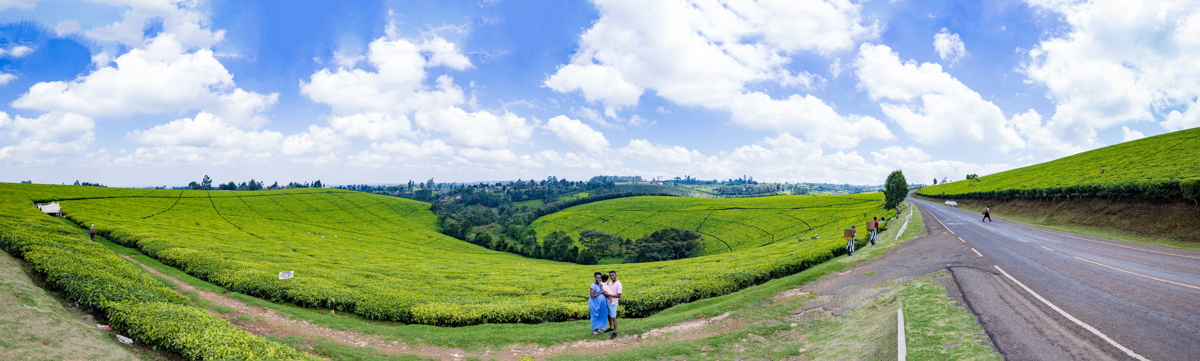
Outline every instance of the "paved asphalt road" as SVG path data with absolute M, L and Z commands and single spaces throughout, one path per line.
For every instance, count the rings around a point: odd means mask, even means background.
M 964 210 L 909 198 L 920 206 L 931 238 L 941 241 L 947 254 L 962 254 L 966 247 L 971 258 L 964 260 L 960 257 L 948 265 L 968 306 L 975 312 L 1000 351 L 1010 360 L 1200 360 L 1200 252 L 1189 251 L 1117 241 L 1040 228 L 999 219 L 984 224 L 977 210 Z

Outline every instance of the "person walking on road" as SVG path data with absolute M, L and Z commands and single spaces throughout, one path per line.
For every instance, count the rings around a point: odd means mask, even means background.
M 617 278 L 617 275 L 615 271 L 609 271 L 608 275 L 609 280 L 605 288 L 607 297 L 609 302 L 609 311 L 608 318 L 609 326 L 606 332 L 613 332 L 609 339 L 615 339 L 617 336 L 617 315 L 618 303 L 623 291 L 623 286 Z
M 90 236 L 92 241 L 95 241 L 95 238 L 97 230 L 94 224 L 92 224 L 89 231 L 90 232 Z
M 991 217 L 990 216 L 990 206 L 991 205 L 987 206 L 982 209 L 983 219 L 981 219 L 981 222 L 985 221 L 992 221 Z
M 604 291 L 603 280 L 603 276 L 601 272 L 594 272 L 594 282 L 590 287 L 590 295 L 588 305 L 590 313 L 590 323 L 593 335 L 599 335 L 605 328 L 607 322 L 609 306 Z
M 855 225 L 850 225 L 852 226 L 844 230 L 844 238 L 847 242 L 846 248 L 847 250 L 847 255 L 851 256 L 855 249 L 854 238 L 856 234 Z

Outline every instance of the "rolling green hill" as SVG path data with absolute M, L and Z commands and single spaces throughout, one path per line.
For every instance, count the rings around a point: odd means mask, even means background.
M 1200 128 L 1194 128 L 1160 135 L 1114 145 L 1038 164 L 980 177 L 976 181 L 964 180 L 920 188 L 918 194 L 936 197 L 1048 198 L 1085 196 L 1138 197 L 1157 199 L 1181 198 L 1196 199 L 1200 194 Z
M 536 260 L 480 247 L 439 234 L 428 203 L 351 191 L 310 189 L 251 192 L 111 189 L 88 187 L 0 184 L 5 218 L 34 223 L 46 218 L 30 202 L 60 200 L 69 218 L 83 226 L 94 224 L 110 239 L 198 277 L 237 292 L 319 309 L 332 307 L 374 319 L 437 325 L 555 321 L 586 318 L 586 288 L 596 267 Z M 816 265 L 839 254 L 843 245 L 835 227 L 863 221 L 879 203 L 877 195 L 837 197 L 786 197 L 734 200 L 729 205 L 674 203 L 676 198 L 641 198 L 635 205 L 647 211 L 661 212 L 678 207 L 694 207 L 683 219 L 712 213 L 713 225 L 702 228 L 737 246 L 730 252 L 675 261 L 604 266 L 619 271 L 629 291 L 622 300 L 630 316 L 643 316 L 673 305 L 724 294 Z M 740 241 L 736 234 L 750 230 L 738 224 L 754 225 L 780 237 L 806 231 L 829 235 L 821 240 L 770 242 L 758 234 Z M 37 229 L 4 224 L 0 231 L 20 237 Z M 295 271 L 295 278 L 286 283 L 276 278 L 280 271 Z M 63 241 L 89 245 L 77 232 Z M 768 222 L 782 222 L 778 227 L 763 227 Z M 731 208 L 746 207 L 740 216 Z
M 532 224 L 541 238 L 555 231 L 562 231 L 577 239 L 582 230 L 593 229 L 635 240 L 660 229 L 677 228 L 695 231 L 704 235 L 704 256 L 746 250 L 800 237 L 809 238 L 820 228 L 833 228 L 834 232 L 823 232 L 834 239 L 837 226 L 849 226 L 851 219 L 866 219 L 887 214 L 882 208 L 883 193 L 867 194 L 835 197 L 791 196 L 721 199 L 682 198 L 678 197 L 635 197 L 609 200 L 572 207 L 537 219 Z

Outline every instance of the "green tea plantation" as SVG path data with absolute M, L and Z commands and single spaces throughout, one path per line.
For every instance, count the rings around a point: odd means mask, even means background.
M 704 247 L 702 254 L 711 255 L 739 251 L 748 251 L 778 242 L 790 240 L 793 245 L 797 237 L 808 238 L 822 228 L 846 227 L 857 219 L 867 219 L 888 213 L 881 209 L 882 194 L 870 194 L 834 197 L 800 196 L 782 196 L 747 198 L 715 199 L 668 197 L 638 197 L 617 199 L 576 206 L 540 218 L 532 224 L 541 238 L 555 231 L 564 232 L 577 239 L 582 230 L 593 229 L 634 239 L 664 228 L 677 228 L 695 231 L 703 235 Z M 823 232 L 830 236 L 841 236 L 832 232 Z
M 843 245 L 837 229 L 883 213 L 881 193 L 834 197 L 790 196 L 691 204 L 688 199 L 641 197 L 589 204 L 587 209 L 637 208 L 629 214 L 657 214 L 627 231 L 631 234 L 674 225 L 698 228 L 732 250 L 684 260 L 596 267 L 536 260 L 477 246 L 439 234 L 428 203 L 351 191 L 311 189 L 246 192 L 114 189 L 86 187 L 0 184 L 7 211 L 37 215 L 30 201 L 60 201 L 68 217 L 84 227 L 94 223 L 105 236 L 195 276 L 240 293 L 316 308 L 333 308 L 380 320 L 450 326 L 489 323 L 532 323 L 586 318 L 586 291 L 592 272 L 611 269 L 621 272 L 628 291 L 622 302 L 632 317 L 644 316 L 677 304 L 728 293 L 816 265 L 838 255 Z M 295 271 L 295 277 L 285 282 L 277 278 L 280 271 Z M 819 232 L 825 239 L 798 241 L 794 236 L 810 237 Z M 29 232 L 5 225 L 5 233 Z M 673 213 L 668 210 L 682 207 L 691 211 Z M 154 306 L 165 313 L 172 308 Z
M 1036 198 L 1098 196 L 1114 198 L 1131 197 L 1154 199 L 1182 198 L 1195 200 L 1200 197 L 1200 162 L 1196 162 L 1200 149 L 1200 127 L 1131 141 L 1089 151 L 1047 162 L 980 177 L 976 180 L 964 180 L 920 188 L 918 194 L 936 197 L 965 197 Z

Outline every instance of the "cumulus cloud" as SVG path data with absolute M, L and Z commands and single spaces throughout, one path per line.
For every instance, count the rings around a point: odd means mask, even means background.
M 1127 142 L 1130 141 L 1144 138 L 1146 136 L 1142 132 L 1135 130 L 1129 128 L 1125 126 L 1122 126 L 1123 138 L 1123 142 Z
M 182 146 L 203 147 L 236 148 L 273 151 L 278 149 L 283 137 L 281 133 L 267 130 L 261 131 L 245 131 L 224 123 L 221 119 L 211 113 L 201 112 L 193 118 L 183 118 L 145 130 L 135 130 L 127 135 L 127 139 L 143 144 L 161 146 Z
M 346 139 L 332 128 L 313 125 L 306 131 L 286 136 L 279 132 L 267 130 L 247 131 L 227 123 L 220 117 L 211 113 L 201 112 L 192 118 L 182 118 L 144 130 L 135 130 L 126 135 L 125 139 L 148 146 L 137 148 L 133 153 L 113 160 L 116 165 L 152 165 L 168 163 L 203 164 L 220 165 L 238 163 L 263 164 L 270 161 L 279 161 L 282 155 L 295 164 L 333 164 L 343 159 L 336 153 L 347 145 Z
M 957 33 L 953 34 L 949 33 L 948 29 L 944 28 L 935 35 L 933 44 L 937 53 L 941 59 L 952 64 L 964 57 L 968 54 L 960 37 Z
M 53 111 L 34 118 L 26 118 L 21 116 L 11 117 L 6 113 L 0 111 L 0 136 L 18 140 L 16 144 L 0 148 L 0 160 L 16 163 L 56 163 L 59 157 L 81 155 L 95 139 L 94 133 L 95 123 L 92 118 L 77 114 L 58 111 Z
M 136 113 L 158 113 L 200 109 L 219 115 L 224 119 L 245 127 L 256 128 L 266 123 L 268 119 L 258 114 L 277 103 L 278 93 L 260 94 L 236 88 L 231 74 L 215 59 L 211 50 L 201 49 L 190 52 L 171 34 L 162 34 L 149 43 L 145 49 L 134 49 L 114 60 L 116 66 L 103 66 L 85 76 L 69 81 L 42 82 L 34 85 L 11 104 L 14 108 L 67 111 L 92 116 L 125 116 Z
M 1155 113 L 1166 115 L 1160 125 L 1169 130 L 1177 130 L 1200 125 L 1197 114 L 1197 99 L 1200 95 L 1200 56 L 1200 3 L 1168 1 L 1116 1 L 1070 2 L 1032 0 L 1032 4 L 1061 14 L 1071 29 L 1061 35 L 1045 39 L 1029 51 L 1029 59 L 1021 68 L 1031 83 L 1045 87 L 1056 107 L 1048 126 L 1064 141 L 1092 148 L 1100 145 L 1095 131 L 1131 121 L 1153 121 Z
M 1025 148 L 1025 142 L 1011 120 L 1006 118 L 996 105 L 983 99 L 978 93 L 943 71 L 940 65 L 930 63 L 918 64 L 913 61 L 902 62 L 898 55 L 885 45 L 863 44 L 855 62 L 856 72 L 860 80 L 859 87 L 866 90 L 871 99 L 879 101 L 883 112 L 898 123 L 914 140 L 926 145 L 950 143 L 1005 152 Z
M 596 153 L 602 152 L 608 148 L 609 143 L 602 133 L 577 120 L 568 118 L 560 115 L 549 120 L 546 127 L 559 138 L 576 148 L 587 152 Z
M 826 54 L 851 48 L 857 40 L 878 36 L 879 25 L 864 25 L 859 4 L 843 1 L 823 1 L 819 0 L 742 2 L 738 1 L 649 1 L 603 0 L 595 2 L 602 16 L 579 38 L 579 48 L 568 64 L 562 66 L 544 81 L 544 85 L 562 93 L 578 91 L 589 101 L 603 103 L 607 117 L 617 118 L 616 111 L 635 105 L 647 89 L 676 104 L 732 111 L 730 100 L 748 94 L 747 85 L 770 82 L 785 86 L 813 87 L 824 79 L 807 72 L 793 72 L 785 67 L 791 60 L 789 55 L 804 51 Z M 834 117 L 822 121 L 839 122 L 844 117 Z
M 756 92 L 737 96 L 731 100 L 729 106 L 734 122 L 751 129 L 760 129 L 801 134 L 809 141 L 838 149 L 846 149 L 856 147 L 862 139 L 891 139 L 895 137 L 883 123 L 873 117 L 856 115 L 842 116 L 822 100 L 810 95 L 793 95 L 783 100 L 776 100 L 763 93 Z
M 68 20 L 59 23 L 55 28 L 55 33 L 59 36 L 65 36 L 74 33 L 79 32 L 81 29 L 79 22 L 75 20 Z
M 504 153 L 503 148 L 526 141 L 531 137 L 535 124 L 511 112 L 467 111 L 459 106 L 472 103 L 448 75 L 439 76 L 432 85 L 425 84 L 429 68 L 443 66 L 460 71 L 474 66 L 455 44 L 432 34 L 421 41 L 399 37 L 393 25 L 389 25 L 385 35 L 369 43 L 365 59 L 375 70 L 355 67 L 360 61 L 341 61 L 337 70 L 323 69 L 311 75 L 308 81 L 300 81 L 300 92 L 314 101 L 331 106 L 330 128 L 347 137 L 367 139 L 373 142 L 372 149 L 351 157 L 358 164 L 377 166 L 389 161 L 456 155 L 463 161 L 487 159 L 498 161 L 513 161 L 518 157 L 510 152 Z M 424 140 L 420 146 L 402 138 L 423 138 L 435 135 L 439 138 Z
M 486 111 L 468 112 L 457 107 L 449 107 L 438 110 L 417 112 L 416 121 L 423 129 L 447 133 L 450 140 L 459 145 L 469 147 L 480 147 L 490 149 L 506 147 L 512 144 L 528 140 L 532 135 L 533 126 L 526 119 L 509 112 L 498 115 Z
M 916 182 L 926 178 L 957 177 L 967 174 L 988 174 L 1010 169 L 1009 164 L 993 164 L 981 165 L 958 161 L 936 160 L 920 148 L 891 146 L 870 153 L 871 158 L 865 158 L 856 151 L 825 153 L 820 145 L 808 142 L 789 133 L 783 133 L 773 137 L 766 137 L 757 142 L 711 156 L 707 156 L 695 150 L 679 146 L 658 144 L 645 140 L 634 140 L 618 151 L 627 164 L 653 166 L 652 176 L 675 176 L 686 174 L 702 179 L 726 179 L 751 174 L 758 180 L 784 182 L 848 182 L 858 184 L 881 184 L 889 172 L 902 168 L 911 181 Z
M 34 49 L 28 46 L 18 45 L 10 49 L 6 49 L 0 48 L 0 57 L 20 58 L 32 53 Z
M 0 11 L 5 10 L 10 8 L 29 9 L 33 9 L 40 0 L 0 0 Z
M 915 147 L 890 146 L 871 153 L 877 165 L 890 169 L 902 169 L 908 182 L 930 184 L 933 179 L 940 179 L 947 178 L 955 180 L 964 178 L 968 174 L 988 175 L 1013 168 L 1008 164 L 992 164 L 980 165 L 960 161 L 946 160 L 933 160 L 931 156 L 923 150 Z
M 702 163 L 709 159 L 696 150 L 690 150 L 681 146 L 674 146 L 655 144 L 645 139 L 635 139 L 630 141 L 626 147 L 620 149 L 619 152 L 628 158 L 654 164 L 665 165 L 688 165 Z
M 4 73 L 0 73 L 0 86 L 2 86 L 6 85 L 10 82 L 18 78 L 16 75 L 12 74 Z
M 225 30 L 211 30 L 210 21 L 202 9 L 203 1 L 155 0 L 104 0 L 96 1 L 120 7 L 128 7 L 121 20 L 102 27 L 89 30 L 85 33 L 87 37 L 103 42 L 110 42 L 141 49 L 154 39 L 147 39 L 145 32 L 146 24 L 160 20 L 163 32 L 170 34 L 186 48 L 210 48 L 224 38 Z

